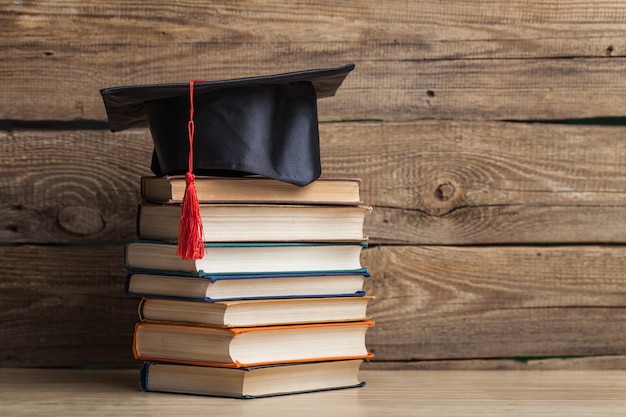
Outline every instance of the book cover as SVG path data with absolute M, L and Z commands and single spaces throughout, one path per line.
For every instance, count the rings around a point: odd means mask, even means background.
M 136 324 L 133 343 L 133 352 L 136 359 L 197 365 L 237 368 L 282 363 L 311 362 L 350 359 L 364 359 L 372 357 L 365 345 L 365 336 L 367 329 L 375 324 L 371 321 L 354 322 L 229 328 L 185 324 L 140 322 Z
M 309 205 L 242 204 L 200 204 L 201 220 L 204 232 L 204 240 L 208 242 L 249 242 L 253 241 L 278 242 L 362 241 L 367 239 L 363 236 L 363 227 L 366 214 L 372 210 L 367 206 Z M 178 230 L 182 209 L 181 204 L 152 204 L 144 202 L 138 206 L 137 221 L 137 234 L 140 239 L 172 241 L 178 240 Z
M 373 297 L 327 297 L 325 298 L 290 298 L 207 302 L 172 300 L 153 298 L 144 298 L 140 301 L 138 312 L 140 321 L 155 322 L 169 322 L 195 324 L 218 327 L 242 327 L 318 323 L 357 321 L 365 321 L 368 317 L 366 311 L 368 303 Z
M 287 204 L 291 203 L 322 204 L 361 204 L 359 192 L 361 180 L 357 178 L 320 178 L 303 187 L 285 182 L 263 177 L 220 177 L 196 176 L 195 181 L 198 198 L 201 203 L 222 203 L 233 202 L 256 203 L 280 203 Z M 159 203 L 182 203 L 185 189 L 185 176 L 146 176 L 141 178 L 141 195 L 144 200 Z
M 127 296 L 159 298 L 194 301 L 224 301 L 249 299 L 282 298 L 361 296 L 365 294 L 363 290 L 364 281 L 371 276 L 366 267 L 354 270 L 344 271 L 330 271 L 298 272 L 278 274 L 274 273 L 260 274 L 230 274 L 216 275 L 178 274 L 163 272 L 132 270 L 127 274 L 124 289 Z
M 197 260 L 183 260 L 176 253 L 176 244 L 171 242 L 139 240 L 125 244 L 125 259 L 126 267 L 131 270 L 160 271 L 170 271 L 198 275 L 221 274 L 248 274 L 320 271 L 353 270 L 362 268 L 360 261 L 361 249 L 367 246 L 367 242 L 302 243 L 285 243 L 281 242 L 267 243 L 206 243 L 204 257 Z
M 356 360 L 333 361 L 271 365 L 239 368 L 227 368 L 164 363 L 148 361 L 144 363 L 140 371 L 139 384 L 141 390 L 147 392 L 162 392 L 248 399 L 272 396 L 361 387 L 365 385 L 365 381 L 360 381 L 358 376 L 359 368 L 363 360 Z

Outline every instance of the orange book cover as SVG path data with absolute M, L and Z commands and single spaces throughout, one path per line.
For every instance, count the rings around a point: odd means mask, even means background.
M 315 362 L 321 361 L 351 359 L 368 359 L 374 356 L 365 347 L 365 331 L 375 324 L 372 320 L 349 322 L 233 328 L 214 327 L 198 325 L 173 323 L 140 322 L 136 324 L 133 343 L 133 355 L 138 360 L 169 362 L 195 365 L 240 368 L 244 367 L 266 365 L 278 363 Z M 249 356 L 243 356 L 243 360 L 231 357 L 231 346 L 234 340 L 246 334 L 268 336 L 261 339 L 255 337 L 251 340 L 255 353 L 261 352 L 263 343 L 267 343 L 272 349 L 266 349 L 267 359 L 249 361 Z M 189 344 L 180 342 L 183 335 L 192 335 L 197 344 L 210 350 L 219 350 L 222 354 L 207 354 L 205 358 L 184 358 L 177 353 L 177 345 L 181 347 Z M 152 329 L 159 332 L 157 339 L 166 346 L 168 354 L 158 355 L 148 352 L 141 346 L 146 340 L 144 333 Z M 310 342 L 321 334 L 331 338 L 321 349 L 309 348 L 301 339 L 305 338 Z M 297 357 L 298 343 L 303 345 L 306 355 Z M 343 346 L 343 341 L 350 338 L 350 346 Z M 289 353 L 280 357 L 280 348 Z M 327 352 L 324 356 L 314 354 L 314 352 Z M 230 356 L 229 360 L 224 360 L 225 355 Z M 212 360 L 211 356 L 222 359 Z

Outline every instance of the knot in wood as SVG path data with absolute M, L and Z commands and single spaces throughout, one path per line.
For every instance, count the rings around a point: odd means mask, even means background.
M 105 223 L 101 215 L 98 211 L 88 207 L 66 207 L 61 209 L 57 217 L 59 225 L 64 229 L 75 234 L 87 236 L 94 234 L 100 231 L 104 228 Z
M 434 193 L 435 197 L 439 200 L 442 201 L 446 201 L 448 200 L 454 195 L 455 191 L 455 187 L 449 182 L 445 182 L 445 183 L 440 184 L 436 189 Z

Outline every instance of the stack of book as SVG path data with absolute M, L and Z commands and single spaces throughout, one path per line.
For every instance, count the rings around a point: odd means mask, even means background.
M 136 358 L 144 361 L 139 382 L 142 390 L 247 398 L 363 386 L 358 375 L 360 364 L 371 356 L 365 344 L 365 333 L 373 324 L 366 312 L 370 297 L 364 294 L 363 285 L 370 273 L 360 263 L 361 249 L 367 245 L 363 230 L 364 219 L 370 208 L 361 203 L 358 179 L 319 179 L 303 187 L 263 177 L 195 177 L 204 231 L 205 248 L 204 257 L 198 260 L 182 260 L 176 253 L 176 240 L 185 185 L 184 177 L 142 177 L 142 197 L 137 216 L 137 240 L 126 244 L 126 294 L 141 297 L 132 350 Z

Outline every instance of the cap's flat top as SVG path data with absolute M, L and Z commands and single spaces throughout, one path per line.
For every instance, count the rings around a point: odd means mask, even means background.
M 117 131 L 145 124 L 143 105 L 146 101 L 189 95 L 189 81 L 181 83 L 170 83 L 112 87 L 100 90 L 107 112 L 112 131 Z M 333 96 L 349 72 L 355 68 L 354 63 L 334 68 L 314 69 L 270 75 L 257 76 L 215 81 L 194 81 L 194 94 L 199 95 L 220 89 L 251 86 L 270 85 L 277 85 L 305 81 L 312 82 L 317 98 L 323 98 Z

